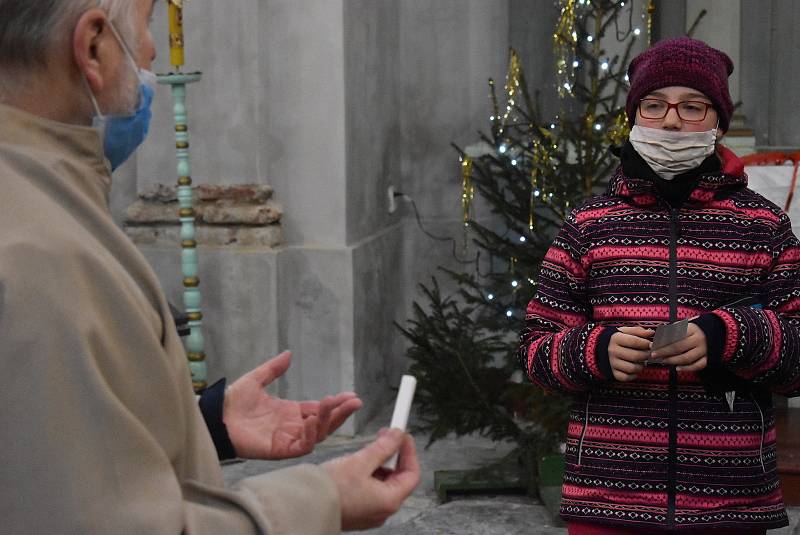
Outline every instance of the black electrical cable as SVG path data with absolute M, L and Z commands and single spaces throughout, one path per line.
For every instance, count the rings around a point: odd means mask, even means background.
M 473 260 L 467 260 L 461 259 L 457 253 L 457 238 L 438 236 L 426 230 L 422 223 L 418 208 L 414 200 L 409 196 L 400 192 L 395 192 L 394 197 L 400 197 L 411 203 L 417 224 L 422 232 L 428 237 L 437 241 L 451 241 L 453 245 L 452 255 L 458 263 L 466 265 L 471 264 L 477 264 L 479 260 L 479 254 L 478 252 Z

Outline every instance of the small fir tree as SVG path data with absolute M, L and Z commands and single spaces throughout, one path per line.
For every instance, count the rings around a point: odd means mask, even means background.
M 417 401 L 422 428 L 430 432 L 431 443 L 451 432 L 461 435 L 478 432 L 497 440 L 512 440 L 530 454 L 551 448 L 562 439 L 566 428 L 567 400 L 547 393 L 522 378 L 515 351 L 526 305 L 535 293 L 541 261 L 571 207 L 603 189 L 617 162 L 608 147 L 621 144 L 628 135 L 624 106 L 627 84 L 626 69 L 635 43 L 649 40 L 652 1 L 639 19 L 631 2 L 602 0 L 560 0 L 561 15 L 554 36 L 557 86 L 562 106 L 557 114 L 539 108 L 526 87 L 519 57 L 511 50 L 503 104 L 499 104 L 494 82 L 490 80 L 491 118 L 489 134 L 480 134 L 480 142 L 463 150 L 457 147 L 461 162 L 465 233 L 479 261 L 463 272 L 442 269 L 444 276 L 455 282 L 457 289 L 452 295 L 444 295 L 435 276 L 429 285 L 421 285 L 422 298 L 414 303 L 413 316 L 401 330 L 411 343 L 408 355 L 412 362 L 411 371 L 418 379 Z M 475 194 L 483 199 L 493 215 L 489 224 L 474 220 L 471 207 Z M 610 55 L 604 43 L 612 45 L 621 52 Z

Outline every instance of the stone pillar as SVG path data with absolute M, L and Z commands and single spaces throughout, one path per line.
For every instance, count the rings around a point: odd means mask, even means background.
M 757 147 L 770 145 L 770 126 L 773 114 L 771 95 L 773 84 L 771 67 L 776 61 L 771 49 L 772 39 L 771 25 L 774 2 L 763 2 L 763 0 L 742 0 L 741 7 L 742 22 L 741 43 L 741 79 L 741 96 L 743 104 L 742 109 L 755 133 Z
M 700 21 L 692 37 L 705 41 L 711 46 L 727 53 L 733 62 L 735 69 L 729 80 L 729 88 L 733 102 L 737 102 L 741 99 L 740 82 L 740 71 L 739 67 L 741 62 L 740 44 L 741 26 L 741 0 L 686 0 L 686 26 L 687 30 L 694 23 L 699 13 L 704 9 L 708 12 Z
M 185 9 L 186 71 L 203 70 L 203 80 L 188 89 L 188 107 L 193 180 L 205 185 L 271 187 L 284 209 L 280 221 L 283 243 L 249 241 L 224 242 L 230 231 L 206 228 L 198 246 L 210 382 L 225 374 L 231 380 L 284 348 L 294 350 L 293 366 L 273 391 L 293 399 L 316 398 L 343 390 L 357 390 L 366 406 L 342 431 L 351 433 L 391 399 L 400 374 L 406 369 L 405 343 L 393 322 L 404 323 L 419 280 L 427 280 L 450 255 L 450 245 L 435 244 L 418 231 L 410 208 L 402 203 L 396 214 L 388 215 L 386 189 L 390 183 L 416 200 L 431 231 L 458 230 L 459 182 L 457 156 L 450 143 L 472 143 L 478 129 L 488 127 L 487 79 L 504 77 L 508 42 L 508 1 L 458 0 L 407 2 L 388 0 L 243 0 L 232 3 L 193 2 Z M 136 191 L 119 187 L 115 205 L 175 180 L 171 100 L 166 90 L 158 89 L 150 138 L 123 172 L 135 177 Z M 180 303 L 180 248 L 140 220 L 133 232 L 173 301 Z M 166 9 L 158 2 L 153 27 L 159 55 L 153 70 L 168 72 Z
M 734 70 L 729 79 L 729 88 L 732 100 L 736 106 L 742 99 L 741 81 L 742 77 L 742 7 L 741 0 L 686 0 L 686 26 L 688 30 L 704 8 L 708 13 L 700 20 L 692 37 L 703 40 L 710 45 L 727 53 L 733 62 Z M 744 113 L 744 107 L 740 105 L 735 111 L 725 138 L 724 143 L 740 156 L 754 152 L 756 143 L 754 133 Z
M 800 93 L 797 89 L 800 82 L 800 56 L 796 52 L 800 46 L 800 36 L 796 30 L 800 21 L 800 3 L 790 0 L 776 0 L 772 2 L 761 2 L 757 4 L 767 11 L 767 5 L 771 6 L 771 17 L 766 34 L 770 40 L 768 52 L 761 50 L 760 61 L 770 67 L 766 77 L 769 81 L 769 92 L 760 95 L 759 113 L 764 113 L 764 97 L 768 95 L 769 145 L 780 147 L 784 150 L 797 150 L 800 146 L 800 127 L 795 110 L 800 109 Z
M 670 0 L 668 1 L 657 1 L 653 21 L 653 43 L 666 39 L 680 37 L 686 35 L 687 29 L 686 23 L 687 17 L 687 0 Z

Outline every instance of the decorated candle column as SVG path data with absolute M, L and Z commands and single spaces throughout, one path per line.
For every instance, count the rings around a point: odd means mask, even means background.
M 183 73 L 181 69 L 185 61 L 183 12 L 185 0 L 167 0 L 169 12 L 169 29 L 170 61 L 176 72 L 158 75 L 159 84 L 171 86 L 175 124 L 176 153 L 178 182 L 177 191 L 181 232 L 183 296 L 185 311 L 188 317 L 189 334 L 184 341 L 194 388 L 198 390 L 207 387 L 207 372 L 202 323 L 201 298 L 195 222 L 196 216 L 193 204 L 193 195 L 189 156 L 188 120 L 186 102 L 186 85 L 201 80 L 201 72 Z

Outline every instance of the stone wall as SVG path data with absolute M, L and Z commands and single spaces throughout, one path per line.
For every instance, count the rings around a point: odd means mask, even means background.
M 426 226 L 434 233 L 458 233 L 460 177 L 452 140 L 466 145 L 487 122 L 486 79 L 504 77 L 508 40 L 507 1 L 445 0 L 416 2 L 388 0 L 246 0 L 223 4 L 197 0 L 186 9 L 187 70 L 203 70 L 203 80 L 188 87 L 189 130 L 193 181 L 197 184 L 231 186 L 250 184 L 275 190 L 273 196 L 261 208 L 201 207 L 199 258 L 209 379 L 234 378 L 285 347 L 295 352 L 293 367 L 273 390 L 289 398 L 314 398 L 337 391 L 356 389 L 367 404 L 345 432 L 352 432 L 391 399 L 400 374 L 406 369 L 404 342 L 393 323 L 405 321 L 419 279 L 427 279 L 439 263 L 448 262 L 450 245 L 441 247 L 418 232 L 408 204 L 389 215 L 386 188 L 391 184 L 416 200 Z M 117 171 L 111 200 L 118 221 L 128 218 L 129 231 L 154 266 L 171 301 L 181 304 L 180 250 L 172 235 L 177 228 L 165 198 L 152 197 L 153 187 L 174 182 L 175 163 L 170 93 L 159 87 L 151 135 L 133 161 Z M 153 27 L 159 54 L 154 71 L 167 72 L 166 11 L 157 3 Z M 243 219 L 265 216 L 262 228 Z M 264 239 L 242 239 L 255 231 Z M 273 203 L 283 205 L 279 219 Z

